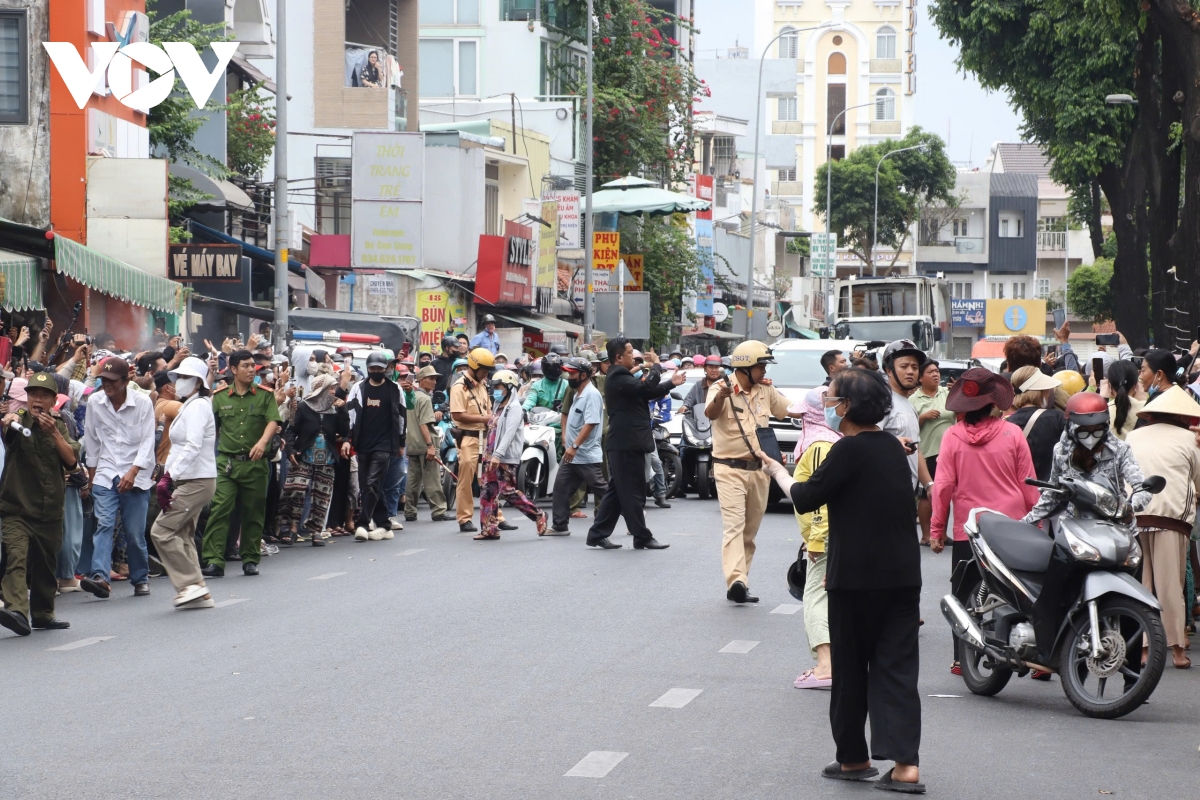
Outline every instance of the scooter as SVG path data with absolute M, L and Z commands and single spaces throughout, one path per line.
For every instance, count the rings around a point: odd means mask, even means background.
M 453 427 L 444 392 L 435 392 L 433 396 L 434 410 L 442 412 L 442 419 L 435 424 L 438 439 L 437 444 L 439 454 L 442 486 L 449 509 L 453 509 L 456 497 L 458 462 L 458 447 L 453 435 Z
M 682 465 L 682 474 L 687 477 L 683 482 L 684 487 L 690 484 L 696 489 L 699 499 L 703 500 L 716 495 L 715 479 L 712 470 L 712 438 L 711 421 L 703 414 L 703 408 L 693 408 L 681 417 L 681 434 L 679 451 Z
M 558 425 L 551 425 L 560 421 L 560 413 L 545 407 L 536 407 L 527 411 L 527 423 L 524 430 L 525 443 L 517 475 L 517 488 L 533 502 L 551 495 L 559 467 L 556 445 L 560 433 Z
M 1163 674 L 1168 650 L 1158 600 L 1132 576 L 1143 558 L 1135 529 L 1122 520 L 1130 519 L 1130 504 L 1108 482 L 1064 478 L 1053 484 L 1029 479 L 1025 482 L 1055 494 L 1061 500 L 1058 511 L 1047 520 L 1049 532 L 982 507 L 972 509 L 964 526 L 973 557 L 957 566 L 952 577 L 953 593 L 942 598 L 941 610 L 958 640 L 957 652 L 964 682 L 972 693 L 989 697 L 1001 691 L 1014 673 L 1023 676 L 1031 669 L 1059 673 L 1066 697 L 1085 716 L 1106 719 L 1119 718 L 1140 707 L 1151 695 Z M 1133 491 L 1157 494 L 1165 488 L 1165 478 L 1152 475 Z M 1068 503 L 1075 506 L 1075 517 L 1062 513 Z
M 665 490 L 664 497 L 669 498 L 675 495 L 681 486 L 683 474 L 683 467 L 678 448 L 671 442 L 669 431 L 658 419 L 656 414 L 652 433 L 656 450 L 663 467 Z M 654 497 L 653 485 L 654 479 L 653 469 L 648 458 L 646 465 L 647 497 Z

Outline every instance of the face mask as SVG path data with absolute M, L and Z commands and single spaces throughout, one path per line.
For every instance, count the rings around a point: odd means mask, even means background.
M 492 395 L 494 402 L 498 403 L 504 401 L 506 394 L 504 389 L 493 389 Z
M 178 397 L 186 398 L 193 394 L 197 389 L 199 379 L 195 377 L 181 377 L 176 380 L 175 385 L 176 393 Z
M 639 377 L 644 373 L 644 369 L 640 367 L 636 369 L 632 372 L 634 377 Z
M 837 414 L 836 407 L 827 407 L 823 408 L 826 425 L 833 431 L 838 432 L 844 418 Z
M 1094 431 L 1084 432 L 1077 430 L 1074 435 L 1075 441 L 1087 450 L 1093 450 L 1105 436 L 1105 431 Z
M 1155 385 L 1148 390 L 1147 394 L 1148 400 L 1154 397 L 1162 391 L 1160 387 Z
M 567 381 L 568 386 L 573 389 L 577 389 L 581 383 L 581 380 L 578 378 L 568 378 Z
M 262 381 L 262 377 L 257 375 L 256 374 L 253 381 L 254 385 L 261 385 Z

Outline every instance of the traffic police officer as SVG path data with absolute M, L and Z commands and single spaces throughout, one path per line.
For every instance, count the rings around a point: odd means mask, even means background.
M 732 375 L 713 383 L 709 388 L 706 400 L 705 416 L 712 421 L 714 475 L 723 523 L 722 565 L 727 585 L 727 598 L 737 603 L 757 602 L 758 598 L 748 593 L 748 574 L 755 550 L 754 540 L 767 504 L 769 479 L 761 470 L 756 429 L 767 427 L 771 416 L 782 419 L 791 416 L 800 417 L 802 412 L 790 413 L 788 399 L 772 386 L 763 382 L 767 363 L 775 363 L 770 349 L 760 341 L 748 340 L 736 346 L 731 358 Z
M 240 552 L 244 575 L 257 575 L 270 474 L 270 461 L 265 457 L 271 440 L 279 427 L 280 417 L 273 392 L 254 386 L 255 364 L 250 350 L 240 350 L 230 354 L 229 363 L 233 384 L 214 396 L 212 404 L 218 432 L 217 483 L 204 536 L 202 559 L 207 565 L 201 572 L 207 577 L 223 577 L 226 542 L 229 536 L 230 518 L 235 507 L 239 508 L 241 520 Z
M 26 390 L 29 409 L 5 415 L 2 422 L 7 467 L 0 489 L 0 513 L 3 517 L 3 542 L 7 551 L 7 563 L 2 586 L 7 608 L 0 609 L 0 624 L 20 635 L 29 635 L 32 628 L 67 629 L 70 623 L 54 618 L 54 605 L 57 583 L 55 576 L 56 558 L 62 543 L 66 472 L 77 469 L 80 445 L 71 438 L 63 421 L 50 415 L 57 393 L 57 385 L 51 373 L 41 372 L 30 377 Z

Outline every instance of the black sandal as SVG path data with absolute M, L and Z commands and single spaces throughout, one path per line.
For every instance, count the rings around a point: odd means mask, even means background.
M 879 780 L 875 782 L 875 788 L 880 790 L 911 794 L 922 794 L 926 793 L 926 788 L 923 783 L 915 782 L 903 782 L 892 779 L 893 769 L 889 769 Z
M 873 766 L 857 770 L 843 770 L 841 764 L 835 761 L 826 766 L 822 771 L 822 776 L 831 779 L 849 781 L 866 781 L 879 775 L 878 769 Z

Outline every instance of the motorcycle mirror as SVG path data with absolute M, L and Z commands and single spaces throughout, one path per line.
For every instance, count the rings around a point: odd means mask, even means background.
M 443 405 L 446 401 L 446 393 L 443 391 L 435 391 L 432 396 L 432 402 L 436 405 Z
M 676 400 L 683 401 L 684 399 L 681 393 L 673 390 L 670 394 L 671 398 Z
M 1162 492 L 1166 485 L 1166 479 L 1162 476 L 1155 475 L 1146 478 L 1143 483 L 1142 489 L 1152 494 L 1157 494 Z

